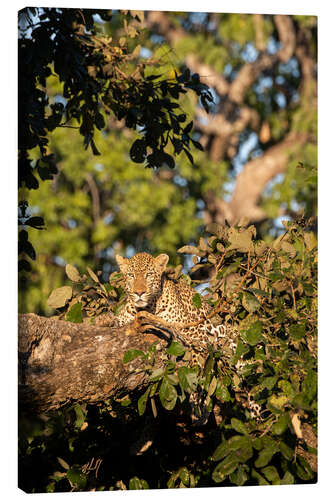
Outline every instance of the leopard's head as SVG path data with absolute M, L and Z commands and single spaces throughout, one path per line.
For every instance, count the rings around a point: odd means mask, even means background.
M 126 289 L 128 296 L 133 304 L 138 309 L 144 309 L 161 293 L 162 287 L 162 277 L 169 259 L 168 254 L 162 254 L 155 258 L 147 253 L 139 253 L 130 258 L 125 258 L 118 255 L 115 257 L 120 269 L 124 276 Z

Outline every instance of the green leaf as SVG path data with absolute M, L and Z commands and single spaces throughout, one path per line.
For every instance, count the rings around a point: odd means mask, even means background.
M 248 432 L 243 422 L 235 418 L 232 418 L 231 421 L 231 427 L 238 432 L 239 432 L 246 435 L 248 434 Z
M 126 351 L 123 357 L 123 363 L 125 364 L 140 356 L 144 358 L 145 354 L 143 351 L 135 349 L 131 349 L 127 351 Z
M 171 345 L 165 350 L 171 355 L 178 356 L 182 356 L 185 352 L 185 350 L 181 344 L 175 341 L 172 341 Z
M 174 373 L 166 373 L 165 377 L 167 381 L 171 383 L 173 385 L 178 385 L 178 378 L 176 374 Z
M 195 391 L 198 383 L 198 379 L 197 374 L 195 370 L 187 367 L 186 366 L 182 366 L 177 371 L 178 375 L 179 383 L 181 387 L 184 391 L 191 392 Z
M 254 312 L 260 308 L 260 303 L 256 297 L 250 293 L 244 292 L 243 295 L 242 300 L 242 304 L 245 309 L 250 313 Z
M 267 485 L 269 484 L 267 480 L 260 474 L 254 469 L 252 469 L 251 472 L 251 476 L 255 479 L 257 480 L 259 485 Z
M 293 387 L 289 381 L 285 380 L 279 380 L 278 385 L 278 386 L 282 391 L 284 393 L 290 398 L 293 398 L 295 394 L 295 389 L 294 391 Z
M 306 395 L 309 402 L 311 402 L 316 395 L 317 391 L 317 373 L 312 370 L 307 373 L 307 374 L 302 384 L 302 392 Z
M 302 323 L 292 324 L 290 327 L 289 332 L 291 337 L 295 340 L 300 340 L 304 337 L 306 330 L 306 326 L 304 322 Z
M 199 293 L 195 293 L 192 298 L 192 302 L 195 307 L 199 309 L 200 308 L 202 304 L 202 300 L 200 295 Z
M 238 459 L 235 455 L 236 454 L 232 453 L 229 455 L 221 462 L 216 466 L 212 474 L 212 479 L 217 483 L 219 483 L 226 479 L 226 476 L 230 474 L 237 468 L 239 464 L 239 460 Z
M 231 397 L 229 392 L 226 386 L 224 385 L 218 380 L 215 394 L 216 398 L 224 402 L 230 401 Z
M 159 397 L 162 404 L 164 408 L 168 410 L 172 410 L 175 407 L 177 399 L 177 392 L 173 385 L 171 384 L 164 378 L 161 385 L 159 392 Z
M 231 452 L 230 446 L 228 441 L 223 441 L 215 450 L 212 457 L 213 461 L 219 461 L 223 458 L 229 453 Z
M 95 123 L 98 130 L 102 130 L 105 126 L 105 122 L 104 118 L 102 114 L 98 112 L 95 116 Z
M 141 417 L 145 412 L 146 408 L 146 406 L 150 390 L 150 386 L 140 398 L 139 397 L 138 404 L 138 412 Z
M 282 479 L 281 480 L 280 484 L 286 485 L 291 484 L 295 484 L 295 480 L 293 475 L 288 471 L 286 471 Z
M 224 441 L 218 446 L 214 452 L 212 457 L 213 461 L 219 461 L 227 455 L 232 452 L 237 452 L 236 455 L 240 462 L 247 461 L 252 455 L 252 447 L 251 442 L 248 436 L 236 435 L 232 437 L 227 441 Z
M 260 437 L 257 438 L 252 441 L 252 445 L 257 451 L 258 449 L 258 451 L 262 449 L 264 445 L 263 441 L 264 440 Z
M 300 393 L 298 393 L 292 400 L 292 405 L 296 406 L 298 408 L 306 410 L 310 410 L 311 408 L 309 400 L 306 394 Z
M 245 484 L 245 483 L 248 479 L 248 475 L 249 467 L 246 465 L 241 464 L 238 467 L 234 472 L 230 474 L 230 481 L 238 486 L 241 486 Z
M 271 405 L 280 410 L 284 407 L 284 406 L 289 400 L 288 396 L 284 395 L 285 394 L 279 395 L 277 395 L 273 394 L 268 400 Z
M 247 462 L 252 456 L 253 452 L 251 443 L 249 439 L 245 440 L 242 446 L 238 448 L 235 452 L 235 454 L 239 461 L 243 463 Z
M 52 308 L 59 308 L 65 306 L 66 302 L 71 299 L 72 295 L 72 287 L 68 286 L 63 286 L 52 291 L 52 292 L 47 300 L 47 305 Z
M 87 480 L 86 475 L 81 471 L 77 469 L 73 468 L 68 470 L 66 475 L 72 486 L 74 486 L 78 488 L 78 489 L 82 489 L 86 486 Z
M 131 478 L 129 482 L 129 490 L 138 490 L 149 489 L 149 486 L 147 482 L 143 479 L 139 479 L 139 478 L 135 476 L 136 477 Z
M 275 484 L 276 485 L 281 483 L 280 478 L 278 473 L 275 467 L 274 466 L 270 466 L 263 468 L 262 471 L 261 471 L 268 481 L 270 481 L 271 484 Z
M 82 304 L 81 302 L 77 302 L 77 303 L 73 305 L 67 313 L 65 317 L 67 321 L 75 323 L 81 323 L 83 322 L 82 315 Z
M 179 476 L 182 482 L 185 486 L 190 486 L 190 474 L 187 468 L 186 467 L 182 467 L 179 473 Z
M 290 420 L 290 418 L 288 414 L 284 414 L 280 416 L 277 422 L 273 424 L 272 428 L 272 432 L 276 435 L 281 435 L 285 432 L 288 427 Z
M 53 481 L 49 483 L 46 487 L 46 492 L 49 493 L 53 493 L 55 489 L 55 482 Z
M 273 376 L 269 377 L 266 377 L 261 383 L 262 387 L 271 390 L 275 385 L 278 379 L 278 376 Z
M 131 404 L 131 400 L 128 396 L 126 399 L 122 400 L 120 404 L 121 404 L 122 407 L 126 407 L 130 405 Z
M 32 260 L 36 260 L 36 253 L 31 243 L 28 241 L 27 236 L 28 236 L 26 231 L 25 230 L 21 230 L 19 234 L 18 251 L 19 254 L 24 253 L 29 256 Z
M 237 342 L 237 346 L 234 354 L 232 358 L 232 363 L 234 364 L 238 363 L 237 362 L 241 357 L 244 354 L 249 350 L 248 346 L 244 344 L 240 338 L 238 338 Z
M 255 466 L 260 468 L 265 466 L 269 463 L 273 456 L 278 450 L 278 446 L 277 445 L 275 446 L 271 445 L 270 447 L 265 448 L 260 451 L 259 456 L 255 462 Z
M 207 396 L 210 397 L 214 394 L 217 386 L 217 378 L 214 376 L 213 376 L 210 382 L 207 393 Z
M 76 414 L 75 427 L 77 428 L 81 428 L 85 420 L 85 414 L 79 404 L 75 404 L 77 405 L 74 405 L 74 410 Z
M 281 441 L 280 446 L 280 451 L 283 456 L 286 460 L 291 461 L 293 458 L 293 454 L 294 456 L 293 450 L 283 441 Z
M 253 346 L 257 344 L 263 340 L 262 333 L 262 326 L 261 322 L 258 320 L 254 322 L 242 336 L 245 341 L 249 344 Z
M 92 139 L 90 140 L 90 144 L 93 154 L 96 156 L 100 156 L 101 154 L 98 149 L 96 145 L 94 140 Z
M 157 381 L 161 379 L 165 372 L 165 371 L 164 367 L 159 367 L 161 368 L 158 368 L 151 373 L 150 378 L 151 381 Z
M 250 287 L 252 288 L 248 288 L 248 291 L 258 295 L 263 296 L 267 298 L 269 298 L 269 293 L 266 291 L 256 288 Z
M 310 467 L 309 465 L 302 457 L 298 456 L 297 459 L 296 465 L 296 469 L 297 475 L 304 481 L 306 481 L 310 480 L 313 476 L 313 472 Z
M 193 164 L 194 162 L 192 154 L 184 147 L 183 150 L 187 156 L 193 166 Z

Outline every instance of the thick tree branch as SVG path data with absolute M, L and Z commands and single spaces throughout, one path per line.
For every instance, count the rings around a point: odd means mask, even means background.
M 258 221 L 266 217 L 265 213 L 258 205 L 260 196 L 268 182 L 280 173 L 284 172 L 287 166 L 290 153 L 300 148 L 305 142 L 308 136 L 298 134 L 290 133 L 283 141 L 267 150 L 263 155 L 247 163 L 240 174 L 238 175 L 232 199 L 229 205 L 229 207 L 233 215 L 233 222 L 237 221 L 244 215 L 248 217 L 251 221 Z
M 228 203 L 223 200 L 214 199 L 212 196 L 207 198 L 206 202 L 208 211 L 205 218 L 207 223 L 212 221 L 224 224 L 226 218 L 230 224 L 237 223 L 244 215 L 253 222 L 256 222 L 266 218 L 266 214 L 258 205 L 260 196 L 268 182 L 278 174 L 284 172 L 288 164 L 288 159 L 291 152 L 296 151 L 304 145 L 307 139 L 307 134 L 298 134 L 290 133 L 284 140 L 268 149 L 263 155 L 247 163 L 236 179 L 236 184 L 231 201 Z
M 255 32 L 256 48 L 260 51 L 264 50 L 265 46 L 264 34 L 263 29 L 263 15 L 261 14 L 254 14 L 253 16 L 253 20 Z
M 41 317 L 34 314 L 19 315 L 19 406 L 26 411 L 41 412 L 53 410 L 74 402 L 97 403 L 112 397 L 117 397 L 143 387 L 147 381 L 145 371 L 134 371 L 143 367 L 142 361 L 136 359 L 126 364 L 122 362 L 124 354 L 128 349 L 139 349 L 145 351 L 156 340 L 162 343 L 167 342 L 150 333 L 144 334 L 133 328 L 105 328 L 92 325 L 72 323 L 56 319 Z
M 285 15 L 275 15 L 274 20 L 279 36 L 280 42 L 282 46 L 277 55 L 281 62 L 287 62 L 293 55 L 295 50 L 296 44 L 296 36 L 293 24 L 292 17 Z
M 280 42 L 282 46 L 280 50 L 274 54 L 271 54 L 266 51 L 262 52 L 254 62 L 248 63 L 243 65 L 238 74 L 230 86 L 229 95 L 230 99 L 240 105 L 244 101 L 244 96 L 249 87 L 257 80 L 261 73 L 272 68 L 279 62 L 285 62 L 291 58 L 295 50 L 296 39 L 292 21 L 289 16 L 276 15 L 274 17 L 274 21 L 278 31 Z

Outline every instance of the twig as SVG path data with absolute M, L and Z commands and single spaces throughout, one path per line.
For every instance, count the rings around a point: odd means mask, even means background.
M 295 293 L 294 288 L 292 282 L 290 282 L 291 290 L 292 290 L 293 306 L 294 311 L 296 312 L 296 306 Z
M 274 418 L 266 428 L 263 432 L 264 433 L 261 433 L 259 437 L 261 437 L 265 435 L 271 428 L 273 424 L 277 421 L 277 418 Z
M 72 126 L 64 124 L 59 124 L 57 127 L 68 128 L 77 129 L 81 128 L 78 126 Z

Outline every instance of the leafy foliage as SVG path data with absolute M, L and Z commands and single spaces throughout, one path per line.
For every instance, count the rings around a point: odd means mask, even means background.
M 78 128 L 86 149 L 90 146 L 94 155 L 100 155 L 95 142 L 95 131 L 102 131 L 106 126 L 105 116 L 112 114 L 119 120 L 124 119 L 126 128 L 140 131 L 143 138 L 135 140 L 130 149 L 130 158 L 137 163 L 146 162 L 146 166 L 157 168 L 164 164 L 171 168 L 175 166 L 174 158 L 164 150 L 169 143 L 173 145 L 173 153 L 178 156 L 183 150 L 191 162 L 190 144 L 202 150 L 201 145 L 189 136 L 194 122 L 185 123 L 187 115 L 183 110 L 180 114 L 179 95 L 191 90 L 197 94 L 206 110 L 213 98 L 207 85 L 202 83 L 198 74 L 192 74 L 187 68 L 173 79 L 145 73 L 147 63 L 140 57 L 140 46 L 130 49 L 130 40 L 138 36 L 137 28 L 142 28 L 143 12 L 135 11 L 119 11 L 118 25 L 122 21 L 126 37 L 119 38 L 118 29 L 112 36 L 102 36 L 95 25 L 94 16 L 99 15 L 102 20 L 111 21 L 113 11 L 71 9 L 37 8 L 25 8 L 20 13 L 21 35 L 19 39 L 19 126 L 18 143 L 19 149 L 18 172 L 19 187 L 34 190 L 39 189 L 39 180 L 52 180 L 58 172 L 54 154 L 49 153 L 49 133 L 60 127 Z M 51 103 L 47 91 L 47 80 L 52 74 L 62 85 L 56 102 Z M 34 159 L 29 156 L 29 151 L 39 149 L 39 157 Z M 20 269 L 29 270 L 30 266 L 22 259 Z M 29 28 L 30 34 L 25 36 Z
M 30 491 L 27 473 L 45 452 L 49 458 L 41 481 L 35 478 L 34 491 L 58 491 L 100 489 L 174 488 L 222 485 L 281 484 L 310 483 L 316 480 L 315 474 L 317 422 L 317 319 L 317 251 L 315 239 L 304 220 L 299 223 L 285 223 L 286 231 L 270 244 L 258 239 L 253 226 L 223 227 L 213 223 L 207 227 L 207 238 L 196 247 L 189 247 L 185 250 L 202 254 L 189 274 L 195 275 L 196 267 L 214 268 L 214 276 L 203 300 L 208 300 L 227 327 L 238 332 L 237 346 L 234 353 L 224 349 L 215 350 L 208 346 L 208 356 L 203 366 L 189 366 L 186 348 L 174 341 L 162 354 L 163 365 L 157 364 L 156 341 L 147 352 L 132 350 L 125 353 L 123 362 L 128 363 L 138 357 L 144 360 L 151 381 L 142 393 L 125 395 L 121 400 L 108 401 L 101 408 L 78 406 L 47 418 L 36 427 L 21 432 L 21 485 Z M 84 287 L 76 296 L 86 314 L 91 314 L 91 304 L 86 298 L 92 290 L 104 300 L 105 286 L 114 293 L 116 306 L 120 291 L 121 276 L 113 274 L 109 284 L 103 285 L 92 271 L 89 278 L 82 276 L 70 265 L 66 271 L 76 286 Z M 147 426 L 158 429 L 146 451 L 142 452 L 141 465 L 127 453 Z M 93 466 L 100 458 L 102 462 L 98 477 L 88 472 L 87 463 Z M 211 415 L 198 426 L 191 425 L 191 417 L 200 418 Z M 92 280 L 89 289 L 83 286 L 86 279 Z M 74 307 L 69 303 L 67 317 Z M 112 437 L 116 435 L 119 440 L 115 443 Z
M 172 80 L 155 75 L 145 75 L 145 61 L 141 62 L 135 71 L 130 74 L 124 73 L 133 59 L 137 62 L 139 55 L 138 46 L 130 52 L 127 37 L 133 38 L 138 35 L 136 28 L 142 24 L 144 14 L 133 11 L 121 11 L 119 22 L 123 19 L 126 36 L 120 41 L 98 33 L 93 16 L 97 14 L 105 21 L 110 21 L 113 12 L 100 10 L 86 10 L 84 14 L 81 9 L 36 9 L 26 8 L 19 15 L 29 20 L 33 16 L 38 16 L 38 23 L 29 25 L 32 29 L 29 38 L 23 35 L 19 40 L 19 66 L 20 70 L 19 103 L 19 148 L 20 152 L 19 173 L 19 185 L 25 184 L 28 188 L 37 189 L 38 183 L 26 152 L 38 146 L 42 155 L 36 163 L 36 170 L 42 180 L 50 179 L 54 173 L 53 156 L 47 154 L 47 131 L 52 131 L 57 127 L 66 125 L 73 120 L 80 124 L 79 131 L 83 137 L 86 148 L 90 145 L 94 154 L 99 154 L 94 139 L 94 131 L 105 128 L 105 120 L 100 111 L 101 106 L 107 114 L 114 113 L 119 120 L 124 118 L 127 127 L 135 129 L 140 126 L 144 139 L 135 141 L 131 150 L 131 158 L 141 164 L 146 158 L 148 166 L 161 166 L 163 162 L 170 163 L 169 155 L 165 156 L 164 149 L 169 140 L 174 143 L 174 153 L 179 154 L 190 141 L 189 133 L 194 123 L 181 126 L 186 119 L 186 114 L 177 114 L 179 94 L 190 89 L 197 93 L 204 105 L 213 100 L 207 85 L 200 82 L 200 77 L 186 69 Z M 56 74 L 59 81 L 63 83 L 63 97 L 67 103 L 58 102 L 51 105 L 45 89 L 46 79 L 52 74 Z M 152 152 L 147 156 L 147 148 Z

